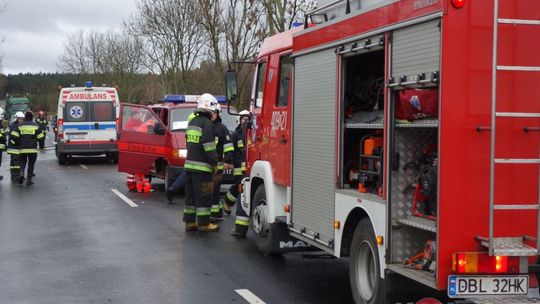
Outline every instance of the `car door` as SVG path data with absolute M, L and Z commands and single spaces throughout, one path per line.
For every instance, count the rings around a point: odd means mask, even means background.
M 161 121 L 150 108 L 144 106 L 131 104 L 121 104 L 120 115 L 118 146 L 119 154 L 118 171 L 132 174 L 139 173 L 149 175 L 153 168 L 156 160 L 164 157 L 166 147 L 168 130 L 163 128 L 164 132 L 160 134 L 156 133 L 156 124 L 164 125 Z

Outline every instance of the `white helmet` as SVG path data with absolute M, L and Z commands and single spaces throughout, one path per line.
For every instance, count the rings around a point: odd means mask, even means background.
M 24 112 L 23 114 L 21 111 L 19 111 L 15 113 L 15 117 L 18 118 L 25 118 Z
M 206 93 L 202 95 L 198 101 L 197 109 L 198 111 L 202 111 L 211 112 L 216 111 L 217 107 L 219 104 L 216 98 L 210 94 Z
M 251 113 L 250 112 L 246 110 L 243 110 L 237 114 L 241 115 L 239 116 L 249 116 Z

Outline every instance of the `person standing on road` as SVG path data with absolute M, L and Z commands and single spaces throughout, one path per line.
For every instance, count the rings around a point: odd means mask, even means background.
M 218 104 L 216 99 L 211 95 L 206 93 L 201 96 L 198 102 L 197 109 L 198 115 L 189 122 L 186 132 L 187 155 L 184 167 L 187 174 L 186 189 L 186 194 L 183 219 L 186 231 L 194 231 L 213 232 L 218 230 L 219 226 L 210 222 L 210 212 L 213 194 L 213 187 L 212 176 L 217 170 L 217 161 L 216 146 L 212 123 L 210 119 L 212 114 L 216 109 Z
M 15 144 L 19 151 L 20 157 L 20 163 L 21 173 L 18 179 L 18 183 L 22 184 L 24 179 L 26 164 L 28 163 L 27 179 L 26 183 L 27 187 L 33 184 L 32 179 L 34 175 L 34 168 L 37 157 L 37 143 L 44 135 L 37 124 L 33 120 L 33 113 L 29 111 L 25 113 L 24 121 L 13 129 L 10 133 L 10 138 L 13 137 Z
M 218 162 L 217 172 L 213 176 L 213 182 L 214 186 L 213 191 L 213 196 L 211 210 L 211 218 L 215 220 L 221 220 L 223 217 L 223 208 L 220 202 L 220 189 L 223 178 L 223 169 L 233 169 L 233 155 L 234 147 L 231 141 L 229 130 L 222 122 L 220 116 L 221 108 L 219 104 L 218 104 L 216 109 L 212 115 L 211 119 L 213 124 Z
M 45 112 L 41 110 L 38 112 L 38 116 L 35 121 L 39 127 L 40 128 L 39 130 L 45 135 L 38 141 L 39 145 L 39 149 L 43 150 L 45 147 L 45 138 L 48 131 L 49 133 L 49 123 L 45 116 Z
M 0 167 L 1 165 L 2 159 L 2 155 L 5 150 L 6 152 L 6 135 L 4 130 L 2 126 L 0 124 Z M 0 180 L 4 179 L 3 178 L 2 174 L 1 176 L 0 174 Z
M 235 183 L 231 186 L 224 199 L 224 210 L 227 214 L 231 214 L 231 208 L 237 201 L 239 197 L 238 187 L 246 173 L 245 152 L 245 148 L 244 144 L 245 138 L 245 130 L 249 119 L 250 111 L 244 110 L 239 113 L 240 115 L 238 125 L 233 134 L 232 139 L 235 151 L 234 156 L 234 168 L 233 172 L 235 179 Z M 236 209 L 235 228 L 231 231 L 231 235 L 239 237 L 245 237 L 249 227 L 249 217 L 242 207 L 240 203 L 238 203 Z
M 13 136 L 9 135 L 7 146 L 7 152 L 10 156 L 10 172 L 12 181 L 17 181 L 20 175 L 20 156 L 19 151 Z M 8 129 L 9 134 L 20 124 L 22 124 L 25 116 L 21 111 L 15 113 L 15 120 L 10 125 Z

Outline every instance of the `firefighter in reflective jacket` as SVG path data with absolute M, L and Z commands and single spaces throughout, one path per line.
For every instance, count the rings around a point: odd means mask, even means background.
M 45 135 L 38 141 L 39 145 L 39 149 L 44 149 L 45 147 L 45 136 L 49 130 L 49 123 L 47 119 L 46 120 L 44 111 L 38 111 L 38 116 L 35 121 L 39 127 L 39 130 Z
M 10 173 L 12 181 L 17 181 L 19 177 L 20 173 L 20 157 L 18 147 L 16 147 L 16 143 L 13 136 L 9 135 L 7 146 L 7 152 L 10 156 Z M 11 123 L 8 129 L 10 132 L 23 122 L 25 116 L 21 111 L 15 113 L 15 122 Z
M 2 159 L 2 155 L 5 150 L 6 152 L 6 135 L 4 130 L 2 126 L 0 124 L 0 167 L 1 165 Z M 1 176 L 0 174 L 0 180 L 4 179 L 3 178 L 2 174 Z
M 18 184 L 22 184 L 24 179 L 26 164 L 28 163 L 27 179 L 26 183 L 27 187 L 33 184 L 32 179 L 34 172 L 34 166 L 37 159 L 37 144 L 40 139 L 44 137 L 44 133 L 40 129 L 38 125 L 33 121 L 33 113 L 29 111 L 25 113 L 25 117 L 23 122 L 10 131 L 10 141 L 11 137 L 19 151 L 21 173 L 18 180 Z
M 218 159 L 218 164 L 217 171 L 213 177 L 214 188 L 213 189 L 213 196 L 211 210 L 211 218 L 218 220 L 223 219 L 223 210 L 220 201 L 220 188 L 223 178 L 223 169 L 233 169 L 233 157 L 234 147 L 231 141 L 231 137 L 228 129 L 222 122 L 220 115 L 221 108 L 218 103 L 216 110 L 212 115 L 211 119 L 213 123 L 216 146 L 216 150 Z
M 217 170 L 217 161 L 216 146 L 212 123 L 210 119 L 218 104 L 217 100 L 211 94 L 203 94 L 198 102 L 197 109 L 198 115 L 189 122 L 186 134 L 187 155 L 184 167 L 187 174 L 186 187 L 186 194 L 183 219 L 186 224 L 185 231 L 193 231 L 197 230 L 205 232 L 211 232 L 219 230 L 219 226 L 210 222 L 210 214 L 213 195 L 213 187 L 212 176 Z
M 224 211 L 229 214 L 231 212 L 231 208 L 237 201 L 239 197 L 238 186 L 239 188 L 240 183 L 246 172 L 245 153 L 245 149 L 244 145 L 246 125 L 250 115 L 249 111 L 244 110 L 240 112 L 239 122 L 234 134 L 233 134 L 232 139 L 235 151 L 234 158 L 234 168 L 233 173 L 235 177 L 235 183 L 231 186 L 224 199 Z M 240 204 L 237 204 L 236 212 L 235 227 L 231 232 L 231 235 L 241 237 L 245 236 L 249 227 L 249 217 Z

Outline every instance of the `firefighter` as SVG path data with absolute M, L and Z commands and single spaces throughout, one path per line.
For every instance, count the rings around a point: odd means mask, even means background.
M 235 177 L 235 183 L 231 186 L 224 199 L 224 210 L 227 214 L 231 214 L 231 207 L 237 202 L 239 195 L 238 188 L 242 179 L 246 173 L 245 152 L 244 142 L 245 140 L 245 131 L 247 123 L 250 114 L 248 110 L 244 110 L 239 113 L 240 115 L 237 127 L 232 137 L 232 141 L 234 145 L 235 152 L 234 157 L 234 166 L 233 173 Z M 249 227 L 249 217 L 240 204 L 237 204 L 236 212 L 235 227 L 231 232 L 231 235 L 241 237 L 245 237 Z
M 12 181 L 17 181 L 19 177 L 20 173 L 20 158 L 19 151 L 15 144 L 16 144 L 13 136 L 9 135 L 7 146 L 7 152 L 10 156 L 10 173 Z M 9 126 L 8 131 L 8 135 L 13 130 L 20 124 L 22 124 L 25 116 L 21 111 L 15 113 L 15 119 Z
M 172 203 L 172 201 L 174 197 L 180 190 L 180 189 L 185 188 L 185 184 L 187 179 L 187 175 L 185 171 L 176 177 L 176 178 L 167 189 L 166 193 L 166 197 L 168 201 L 168 203 Z M 187 118 L 188 124 L 197 114 L 196 110 L 195 112 L 191 113 Z M 169 181 L 165 181 L 166 183 Z
M 45 112 L 40 110 L 38 113 L 38 117 L 35 120 L 35 121 L 39 127 L 44 136 L 38 141 L 39 145 L 39 149 L 43 150 L 45 147 L 45 138 L 48 131 L 49 133 L 49 123 L 45 116 Z
M 1 165 L 2 159 L 2 155 L 3 153 L 6 149 L 6 135 L 4 130 L 2 126 L 0 124 L 0 167 Z M 2 174 L 1 176 L 0 174 L 0 180 L 4 179 L 3 178 Z M 0 121 L 1 123 L 1 119 Z
M 18 179 L 18 183 L 22 185 L 24 178 L 26 165 L 28 162 L 27 178 L 26 185 L 29 186 L 33 184 L 32 180 L 35 163 L 37 159 L 37 145 L 39 140 L 44 137 L 44 133 L 40 129 L 40 128 L 33 120 L 33 113 L 29 111 L 25 113 L 23 122 L 10 131 L 10 140 L 13 139 L 14 145 L 18 148 L 20 159 L 20 165 L 21 173 Z
M 213 187 L 212 176 L 217 170 L 217 161 L 216 146 L 211 119 L 212 113 L 215 111 L 218 104 L 216 99 L 211 95 L 206 93 L 202 95 L 198 102 L 197 109 L 198 114 L 189 122 L 186 132 L 187 155 L 184 167 L 187 174 L 186 187 L 186 194 L 183 219 L 185 223 L 185 231 L 194 231 L 213 232 L 218 230 L 219 226 L 210 222 L 210 216 L 213 194 Z
M 214 185 L 213 192 L 213 197 L 211 209 L 211 217 L 215 220 L 221 220 L 223 217 L 223 210 L 220 201 L 220 188 L 223 178 L 223 169 L 233 169 L 233 157 L 232 152 L 234 151 L 234 147 L 230 139 L 230 134 L 228 129 L 222 122 L 220 116 L 221 106 L 218 104 L 211 118 L 213 123 L 213 127 L 216 145 L 216 149 L 218 160 L 218 169 L 213 176 L 213 181 Z

